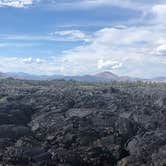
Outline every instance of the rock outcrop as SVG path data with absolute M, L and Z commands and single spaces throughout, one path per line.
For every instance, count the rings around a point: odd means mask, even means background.
M 129 84 L 125 83 L 112 85 L 106 84 L 95 84 L 59 81 L 30 81 L 10 80 L 0 80 L 0 165 L 11 166 L 25 166 L 29 165 L 42 166 L 130 166 L 162 166 L 166 165 L 166 86 L 161 84 L 144 84 L 139 86 L 135 83 Z

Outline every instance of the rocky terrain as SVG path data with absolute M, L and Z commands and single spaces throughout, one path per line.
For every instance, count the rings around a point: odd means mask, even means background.
M 85 83 L 69 81 L 30 81 L 10 79 L 0 79 L 0 165 L 5 166 L 166 166 L 166 84 L 147 84 L 139 82 L 135 83 L 95 83 Z

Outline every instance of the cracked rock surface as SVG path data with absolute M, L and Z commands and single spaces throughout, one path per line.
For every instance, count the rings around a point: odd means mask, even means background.
M 0 165 L 11 166 L 166 166 L 166 85 L 162 84 L 153 84 L 121 83 L 103 84 L 81 83 L 70 81 L 29 81 L 9 79 L 2 79 L 0 82 Z

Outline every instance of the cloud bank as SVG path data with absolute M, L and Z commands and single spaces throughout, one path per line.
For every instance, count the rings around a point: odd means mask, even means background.
M 119 1 L 111 0 L 85 0 L 83 1 L 51 1 L 56 5 L 62 4 L 66 7 L 80 7 L 84 8 L 86 3 L 90 7 L 95 7 L 108 4 L 110 5 L 124 7 L 142 11 L 142 17 L 134 20 L 128 20 L 128 22 L 119 26 L 109 26 L 89 32 L 83 31 L 79 29 L 67 29 L 60 31 L 55 30 L 47 36 L 32 36 L 28 35 L 20 36 L 8 36 L 8 39 L 13 40 L 35 41 L 38 42 L 39 40 L 46 41 L 58 41 L 81 42 L 76 46 L 71 49 L 65 50 L 61 55 L 44 58 L 34 58 L 31 56 L 22 58 L 16 57 L 8 58 L 10 57 L 0 57 L 0 71 L 24 71 L 30 73 L 34 73 L 34 71 L 38 74 L 54 74 L 75 75 L 92 74 L 103 71 L 108 70 L 120 75 L 127 75 L 137 77 L 153 77 L 161 75 L 165 75 L 166 67 L 166 30 L 165 26 L 166 12 L 166 5 L 162 0 L 157 2 L 152 0 L 143 1 L 117 0 Z M 20 1 L 19 5 L 16 7 L 24 7 L 35 2 L 28 1 Z M 16 1 L 0 1 L 0 4 L 5 3 L 11 4 Z M 44 3 L 44 1 L 38 1 L 38 3 Z M 141 24 L 135 24 L 141 20 Z M 3 43 L 1 43 L 0 47 L 4 47 Z M 135 23 L 130 24 L 131 21 Z
M 34 0 L 0 0 L 0 5 L 1 7 L 6 6 L 18 8 L 23 8 L 29 5 L 32 5 L 33 1 Z
M 83 40 L 87 43 L 66 51 L 60 56 L 50 57 L 46 59 L 35 59 L 31 57 L 23 58 L 1 58 L 1 63 L 0 70 L 3 71 L 9 70 L 16 71 L 20 70 L 25 71 L 29 73 L 33 73 L 34 71 L 38 74 L 63 74 L 68 75 L 85 74 L 89 73 L 92 74 L 103 71 L 108 70 L 118 74 L 136 76 L 145 77 L 149 77 L 148 73 L 156 73 L 157 69 L 157 72 L 164 73 L 163 68 L 166 62 L 166 35 L 164 26 L 160 25 L 161 26 L 155 25 L 156 26 L 126 27 L 121 29 L 113 28 L 104 28 L 87 35 L 87 34 L 78 30 L 62 31 L 54 32 L 53 35 L 60 35 L 64 37 L 63 41 L 64 40 L 79 40 Z

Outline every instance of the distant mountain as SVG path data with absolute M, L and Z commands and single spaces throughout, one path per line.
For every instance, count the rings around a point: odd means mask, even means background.
M 1 72 L 0 73 L 0 78 L 7 78 L 7 75 Z
M 3 73 L 3 75 L 5 75 L 7 77 L 11 77 L 17 79 L 34 80 L 45 80 L 49 79 L 47 80 L 51 79 L 50 76 L 44 75 L 35 75 L 22 72 L 6 72 L 8 73 Z M 1 73 L 0 75 L 1 77 Z
M 56 75 L 33 75 L 25 73 L 21 73 L 23 72 L 19 73 L 5 73 L 6 76 L 7 74 L 7 76 L 19 79 L 34 80 L 53 80 L 57 79 L 72 80 L 80 81 L 93 82 L 105 82 L 116 81 L 120 80 L 120 77 L 110 72 L 105 72 L 99 73 L 95 75 L 90 75 L 76 76 L 72 76 Z
M 157 77 L 152 80 L 154 80 L 158 82 L 166 82 L 166 77 Z
M 165 82 L 166 82 L 166 77 L 159 77 L 151 79 L 144 79 L 132 77 L 126 76 L 119 76 L 114 74 L 114 73 L 106 71 L 107 72 L 96 73 L 98 74 L 92 75 L 73 76 L 55 75 L 37 75 L 29 74 L 21 72 L 15 73 L 10 72 L 6 73 L 1 73 L 0 71 L 0 78 L 4 78 L 11 77 L 17 79 L 34 80 L 62 80 L 60 79 L 69 80 L 81 81 L 90 82 L 103 82 L 120 81 L 139 81 L 137 80 L 148 81 Z
M 99 79 L 102 79 L 106 81 L 115 80 L 119 80 L 120 78 L 120 77 L 110 72 L 102 72 L 95 75 L 95 77 Z

